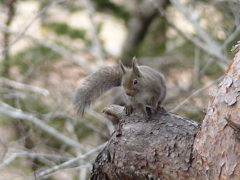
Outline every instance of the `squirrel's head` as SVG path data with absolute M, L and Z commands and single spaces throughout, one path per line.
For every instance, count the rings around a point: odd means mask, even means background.
M 130 69 L 126 68 L 120 61 L 120 66 L 123 73 L 123 79 L 122 83 L 125 91 L 128 96 L 134 97 L 139 91 L 143 89 L 144 84 L 143 83 L 143 76 L 140 71 L 139 68 L 139 66 L 137 62 L 137 60 L 134 56 L 132 63 L 132 68 Z

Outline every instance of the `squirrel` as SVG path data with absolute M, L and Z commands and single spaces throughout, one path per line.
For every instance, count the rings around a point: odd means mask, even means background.
M 144 119 L 148 119 L 149 116 L 146 110 L 146 106 L 150 106 L 153 113 L 157 111 L 164 99 L 166 95 L 166 86 L 164 77 L 162 74 L 151 68 L 143 65 L 139 66 L 136 58 L 134 56 L 132 63 L 132 69 L 125 67 L 119 60 L 119 64 L 114 66 L 106 67 L 100 69 L 91 75 L 85 78 L 81 88 L 77 89 L 75 96 L 74 102 L 75 106 L 78 110 L 78 113 L 84 114 L 85 108 L 90 106 L 95 100 L 107 91 L 112 88 L 118 86 L 122 86 L 128 99 L 130 103 L 125 106 L 124 110 L 127 115 L 130 115 L 133 111 L 134 108 L 141 113 Z

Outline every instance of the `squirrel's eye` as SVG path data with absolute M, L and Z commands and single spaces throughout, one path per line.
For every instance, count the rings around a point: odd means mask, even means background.
M 134 86 L 135 85 L 139 82 L 135 79 L 134 81 L 133 81 Z

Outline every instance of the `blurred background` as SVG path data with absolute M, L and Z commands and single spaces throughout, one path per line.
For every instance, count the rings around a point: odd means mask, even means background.
M 87 0 L 0 0 L 0 7 L 0 169 L 0 179 L 27 180 L 33 179 L 85 180 L 89 178 L 92 164 L 100 151 L 114 130 L 117 120 L 106 116 L 101 113 L 102 108 L 114 104 L 124 105 L 123 94 L 119 88 L 109 91 L 87 110 L 84 117 L 77 116 L 72 101 L 75 90 L 80 86 L 84 78 L 102 67 L 116 65 L 120 59 L 126 66 L 131 66 L 131 61 L 134 55 L 138 58 L 139 64 L 147 65 L 163 73 L 166 79 L 167 87 L 167 96 L 162 106 L 167 110 L 200 122 L 204 116 L 204 109 L 213 98 L 214 93 L 232 58 L 231 48 L 240 39 L 240 4 L 238 0 L 212 0 L 208 1 L 200 0 Z

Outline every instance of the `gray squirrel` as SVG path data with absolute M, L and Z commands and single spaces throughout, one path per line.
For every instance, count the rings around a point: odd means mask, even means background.
M 112 88 L 118 86 L 123 86 L 126 95 L 129 100 L 129 104 L 125 106 L 124 110 L 127 115 L 131 114 L 134 108 L 141 113 L 144 119 L 148 119 L 149 117 L 145 107 L 150 106 L 153 113 L 157 111 L 164 99 L 166 95 L 166 87 L 165 80 L 162 74 L 151 68 L 143 65 L 139 66 L 136 58 L 133 58 L 132 65 L 131 69 L 126 67 L 120 62 L 117 66 L 105 67 L 100 69 L 91 75 L 85 78 L 81 88 L 77 89 L 75 96 L 74 103 L 76 108 L 78 109 L 78 113 L 84 114 L 85 108 L 90 106 L 94 101 L 107 91 Z

